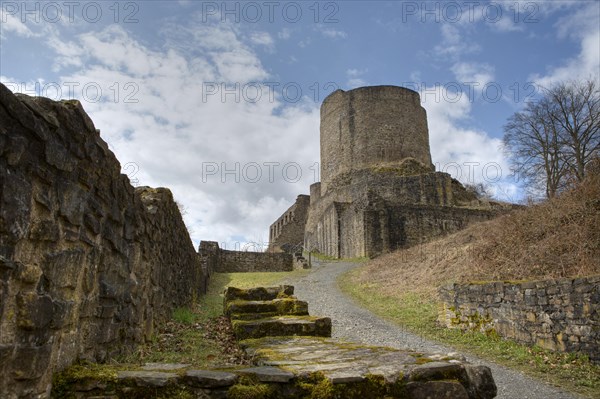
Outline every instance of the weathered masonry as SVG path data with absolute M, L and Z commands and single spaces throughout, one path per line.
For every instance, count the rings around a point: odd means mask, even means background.
M 488 220 L 504 207 L 499 204 L 481 201 L 447 173 L 436 172 L 431 160 L 426 113 L 420 102 L 419 94 L 409 89 L 393 86 L 374 86 L 345 91 L 338 90 L 326 98 L 321 107 L 321 182 L 311 185 L 306 221 L 301 231 L 302 220 L 298 219 L 289 228 L 285 221 L 290 210 L 301 208 L 305 200 L 298 201 L 271 226 L 270 237 L 274 243 L 271 247 L 283 250 L 303 242 L 305 249 L 336 257 L 371 257 L 400 248 L 420 243 L 434 237 L 460 229 L 470 222 Z
M 439 316 L 440 323 L 450 328 L 456 328 L 486 332 L 494 331 L 501 336 L 529 345 L 536 345 L 554 351 L 586 353 L 593 361 L 600 363 L 600 289 L 600 276 L 590 276 L 574 279 L 570 278 L 554 280 L 519 282 L 491 282 L 483 284 L 454 284 L 443 287 L 439 291 L 443 304 Z
M 282 250 L 286 252 L 292 253 L 303 246 L 304 238 L 304 231 L 308 214 L 308 210 L 310 203 L 310 197 L 307 195 L 299 195 L 293 205 L 287 210 L 270 226 L 269 243 L 269 250 L 274 251 Z
M 201 241 L 198 252 L 200 257 L 203 269 L 205 269 L 210 276 L 213 272 L 226 273 L 249 272 L 276 272 L 293 271 L 295 264 L 292 254 L 279 252 L 260 252 L 238 251 L 226 250 L 219 248 L 218 242 L 210 241 Z
M 121 167 L 78 100 L 60 101 L 14 94 L 0 83 L 0 397 L 5 398 L 43 398 L 48 396 L 54 372 L 60 371 L 76 360 L 104 361 L 116 355 L 127 353 L 152 336 L 156 325 L 170 319 L 173 308 L 191 305 L 203 292 L 207 276 L 201 268 L 198 257 L 171 192 L 165 188 L 132 187 L 127 177 L 120 173 Z

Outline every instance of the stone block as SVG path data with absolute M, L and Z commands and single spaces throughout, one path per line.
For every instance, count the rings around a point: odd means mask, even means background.
M 283 370 L 277 367 L 273 367 L 263 366 L 237 370 L 237 373 L 243 375 L 251 375 L 257 378 L 261 382 L 265 382 L 288 383 L 293 377 L 294 379 L 294 374 L 288 371 Z
M 468 377 L 469 385 L 467 389 L 471 398 L 494 398 L 497 394 L 497 387 L 494 381 L 490 368 L 486 366 L 465 365 L 464 367 Z
M 467 375 L 463 365 L 443 362 L 432 362 L 417 366 L 412 370 L 408 377 L 409 381 L 422 381 L 435 380 L 454 379 L 459 381 L 463 381 L 467 380 Z
M 258 301 L 267 301 L 282 297 L 293 295 L 294 290 L 292 286 L 285 286 L 271 287 L 262 287 L 246 289 L 241 289 L 233 287 L 227 287 L 224 294 L 224 298 L 225 302 L 235 300 Z
M 308 315 L 308 303 L 306 302 L 291 298 L 282 298 L 269 301 L 230 301 L 226 303 L 225 314 L 233 319 L 236 318 L 243 318 L 244 315 L 256 316 L 260 317 L 260 314 L 281 315 Z
M 17 315 L 17 323 L 19 327 L 26 330 L 43 329 L 48 327 L 53 317 L 53 303 L 51 298 L 46 295 L 39 295 L 35 292 L 31 291 L 26 291 L 18 294 L 16 299 L 18 312 Z
M 401 397 L 404 397 L 414 399 L 432 398 L 441 399 L 471 399 L 465 389 L 460 383 L 453 381 L 429 381 L 427 382 L 410 382 L 403 388 Z
M 165 387 L 168 385 L 173 385 L 177 383 L 179 379 L 178 375 L 174 373 L 169 373 L 153 371 L 118 371 L 116 379 L 124 383 L 139 387 L 147 387 L 156 388 Z
M 235 384 L 239 377 L 234 373 L 214 371 L 204 370 L 188 370 L 185 375 L 184 380 L 189 386 L 204 388 L 210 388 L 227 387 Z
M 254 320 L 233 320 L 232 323 L 234 333 L 237 339 L 241 340 L 251 338 L 259 338 L 269 336 L 312 336 L 331 337 L 331 319 L 327 317 L 297 316 L 290 316 L 288 317 L 276 317 Z

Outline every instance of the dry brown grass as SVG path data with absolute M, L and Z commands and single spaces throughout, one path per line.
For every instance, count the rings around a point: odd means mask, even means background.
M 600 175 L 596 174 L 577 187 L 555 199 L 519 210 L 490 221 L 471 225 L 458 233 L 418 246 L 388 254 L 371 261 L 354 277 L 355 282 L 378 285 L 387 295 L 400 296 L 407 291 L 433 296 L 440 285 L 453 282 L 500 280 L 523 280 L 556 278 L 600 274 Z

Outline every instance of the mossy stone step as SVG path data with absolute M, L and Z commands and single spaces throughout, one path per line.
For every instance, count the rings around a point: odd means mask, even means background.
M 227 287 L 224 294 L 224 299 L 225 303 L 236 300 L 255 301 L 267 301 L 279 298 L 292 296 L 294 292 L 294 286 L 282 285 L 275 287 L 261 287 L 245 289 L 242 289 L 234 287 Z
M 237 319 L 256 319 L 280 315 L 294 315 L 301 316 L 308 315 L 308 303 L 305 301 L 301 301 L 294 298 L 280 298 L 267 301 L 251 301 L 239 300 L 229 301 L 225 303 L 225 315 L 229 316 L 232 320 Z
M 467 399 L 491 399 L 496 396 L 497 390 L 489 367 L 472 365 L 456 354 L 430 354 L 384 347 L 369 346 L 327 338 L 305 337 L 267 337 L 259 339 L 246 340 L 239 343 L 253 360 L 262 368 L 279 367 L 297 376 L 311 376 L 320 375 L 323 380 L 313 381 L 321 388 L 329 386 L 330 391 L 337 394 L 332 397 L 355 398 L 398 398 L 415 399 L 438 398 Z M 303 381 L 306 387 L 311 381 Z
M 331 319 L 327 317 L 301 316 L 279 316 L 254 320 L 232 320 L 232 324 L 235 336 L 239 340 L 254 338 L 270 337 L 277 336 L 306 336 L 331 337 Z

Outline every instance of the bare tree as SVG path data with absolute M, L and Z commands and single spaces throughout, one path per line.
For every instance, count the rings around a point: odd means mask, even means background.
M 547 96 L 554 106 L 551 116 L 554 124 L 559 127 L 561 148 L 561 154 L 571 173 L 580 182 L 585 178 L 585 167 L 592 158 L 596 152 L 600 150 L 600 90 L 598 82 L 593 80 L 586 81 L 562 83 L 549 90 Z
M 544 190 L 548 198 L 554 197 L 561 187 L 561 182 L 567 168 L 560 155 L 560 139 L 558 131 L 551 117 L 553 110 L 553 105 L 548 99 L 544 98 L 536 102 L 528 102 L 524 110 L 511 116 L 504 128 L 505 134 L 503 139 L 505 151 L 511 160 L 513 172 L 525 182 L 527 186 L 535 191 Z
M 524 110 L 511 116 L 504 128 L 504 149 L 511 161 L 513 172 L 523 179 L 528 187 L 536 191 L 543 190 L 548 198 L 553 197 L 565 187 L 569 176 L 575 176 L 576 180 L 581 181 L 585 178 L 585 166 L 600 149 L 600 98 L 597 81 L 589 80 L 588 81 L 563 83 L 543 91 L 544 95 L 536 101 L 528 102 Z

